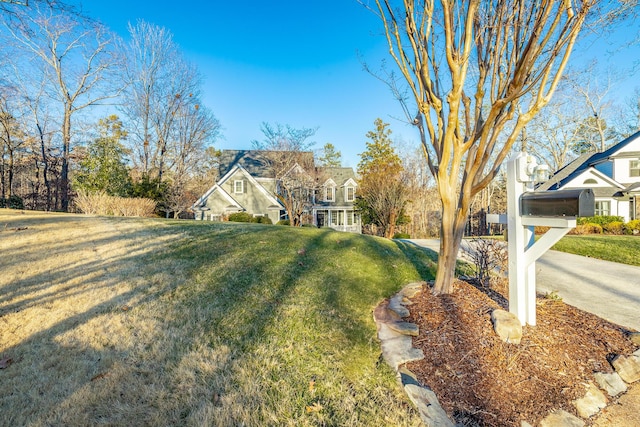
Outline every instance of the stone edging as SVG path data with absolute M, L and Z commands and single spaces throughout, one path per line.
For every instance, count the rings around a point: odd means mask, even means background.
M 439 403 L 436 395 L 430 388 L 419 384 L 414 374 L 404 366 L 408 362 L 421 360 L 425 357 L 422 351 L 413 347 L 412 337 L 419 334 L 417 325 L 401 320 L 411 314 L 406 306 L 413 304 L 410 299 L 422 291 L 424 286 L 428 286 L 426 282 L 416 282 L 407 285 L 393 297 L 380 303 L 374 310 L 373 316 L 375 322 L 384 360 L 397 372 L 398 379 L 408 396 L 419 412 L 422 422 L 428 427 L 455 427 L 455 423 L 449 418 Z M 594 377 L 598 387 L 592 383 L 586 384 L 586 393 L 584 397 L 573 402 L 580 417 L 587 419 L 594 415 L 607 406 L 607 399 L 601 389 L 611 397 L 616 397 L 627 391 L 627 385 L 640 380 L 640 349 L 628 356 L 618 355 L 611 362 L 615 373 L 595 373 Z M 584 421 L 570 413 L 561 410 L 552 412 L 539 423 L 540 427 L 553 426 L 585 426 Z M 522 427 L 531 427 L 529 423 L 523 420 Z M 637 336 L 633 341 L 637 344 Z

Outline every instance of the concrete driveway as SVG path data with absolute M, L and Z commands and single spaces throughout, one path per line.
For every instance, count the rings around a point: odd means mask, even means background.
M 536 286 L 539 293 L 555 292 L 565 302 L 622 326 L 640 331 L 640 267 L 632 266 L 555 251 L 547 251 L 536 263 Z M 412 243 L 437 251 L 439 250 L 439 241 L 435 239 L 411 239 Z

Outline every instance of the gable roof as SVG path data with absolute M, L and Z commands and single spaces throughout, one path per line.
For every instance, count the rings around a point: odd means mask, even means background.
M 276 206 L 280 207 L 281 203 L 252 176 L 244 167 L 239 164 L 236 164 L 215 184 L 202 196 L 192 205 L 192 209 L 196 209 L 205 205 L 209 196 L 215 192 L 220 193 L 225 199 L 229 200 L 231 206 L 241 207 L 241 205 L 221 186 L 238 172 L 240 172 L 259 192 L 263 194 L 270 203 L 272 207 Z
M 296 157 L 291 163 L 297 163 L 301 166 L 309 164 L 313 164 L 313 153 L 309 152 L 295 152 L 273 151 L 249 150 L 222 150 L 219 159 L 219 176 L 224 176 L 236 165 L 242 166 L 249 174 L 255 178 L 274 178 L 274 173 L 269 164 L 269 156 L 274 153 L 281 154 L 290 153 Z
M 347 167 L 322 167 L 318 169 L 321 177 L 326 181 L 331 180 L 339 187 L 346 186 L 349 182 L 349 180 L 353 181 L 353 186 L 357 185 L 353 168 Z
M 579 175 L 588 169 L 613 157 L 620 151 L 640 137 L 640 130 L 632 135 L 602 152 L 596 153 L 584 153 L 574 160 L 554 173 L 551 178 L 537 187 L 537 190 L 556 190 L 562 187 Z

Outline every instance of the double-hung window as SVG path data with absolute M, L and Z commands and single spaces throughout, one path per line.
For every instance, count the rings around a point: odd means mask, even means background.
M 345 190 L 345 201 L 348 202 L 353 202 L 355 199 L 355 188 L 353 187 L 346 187 Z
M 594 212 L 596 216 L 609 216 L 610 214 L 610 201 L 595 201 L 595 212 Z
M 335 187 L 325 187 L 325 201 L 329 202 L 333 202 L 335 199 Z
M 632 177 L 640 177 L 640 160 L 631 160 L 630 163 L 629 176 Z
M 242 180 L 235 180 L 234 183 L 234 193 L 236 194 L 240 194 L 244 193 L 244 181 Z

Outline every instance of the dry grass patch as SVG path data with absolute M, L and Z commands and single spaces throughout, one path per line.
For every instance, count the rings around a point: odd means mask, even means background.
M 292 425 L 419 425 L 419 418 L 397 386 L 393 373 L 381 362 L 371 314 L 372 307 L 406 283 L 420 277 L 418 253 L 389 241 L 322 230 L 293 230 L 283 227 L 80 216 L 0 210 L 0 358 L 10 358 L 12 363 L 0 372 L 0 425 Z

